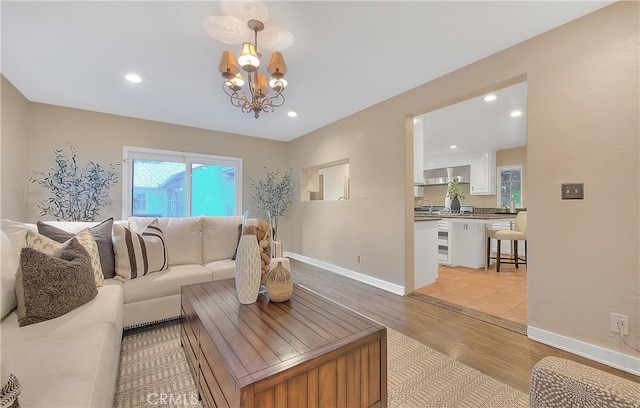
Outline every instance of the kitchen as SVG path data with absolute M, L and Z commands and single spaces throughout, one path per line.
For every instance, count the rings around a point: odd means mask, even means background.
M 504 88 L 414 117 L 414 248 L 415 288 L 418 293 L 466 308 L 475 308 L 483 312 L 526 324 L 526 265 L 501 265 L 501 273 L 496 273 L 495 261 L 485 267 L 487 255 L 486 230 L 512 229 L 517 213 L 526 210 L 526 81 Z M 518 241 L 518 252 L 514 251 L 509 241 L 502 241 L 500 255 L 504 260 L 513 252 L 522 257 L 525 252 L 525 241 Z M 453 180 L 460 191 L 461 205 L 451 204 L 447 193 Z M 491 239 L 491 253 L 495 258 L 497 250 L 496 239 Z

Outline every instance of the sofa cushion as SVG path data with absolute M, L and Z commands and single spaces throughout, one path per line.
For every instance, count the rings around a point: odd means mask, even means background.
M 186 217 L 184 218 L 159 218 L 159 225 L 164 234 L 168 255 L 169 265 L 194 264 L 202 264 L 202 217 Z M 151 218 L 137 217 L 130 217 L 129 222 L 130 226 L 134 231 L 139 232 L 143 230 L 149 225 L 152 220 Z
M 167 269 L 168 265 L 167 258 L 167 249 L 165 245 L 165 239 L 162 231 L 158 225 L 158 220 L 155 219 L 139 234 L 126 227 L 118 225 L 113 226 L 113 245 L 116 261 L 116 268 L 117 278 L 124 281 L 137 278 L 153 272 Z
M 16 307 L 16 299 L 14 286 L 15 280 L 15 276 L 18 270 L 19 264 L 19 256 L 18 252 L 13 246 L 8 236 L 4 231 L 0 231 L 1 241 L 1 250 L 0 259 L 1 263 L 0 276 L 0 319 L 7 315 L 12 310 Z
M 121 332 L 123 328 L 124 295 L 122 282 L 109 278 L 98 290 L 97 296 L 81 306 L 61 316 L 35 324 L 20 327 L 16 312 L 9 314 L 2 322 L 2 347 L 14 344 L 32 342 L 50 336 L 59 336 L 74 329 L 85 327 L 92 324 L 101 323 L 108 323 Z
M 124 282 L 124 302 L 128 303 L 167 296 L 180 294 L 181 286 L 212 281 L 211 272 L 201 265 L 177 265 L 170 266 L 168 270 L 158 272 L 146 275 L 140 278 Z
M 58 255 L 63 248 L 75 238 L 83 247 L 87 252 L 90 258 L 91 270 L 97 287 L 102 285 L 104 281 L 104 276 L 101 267 L 98 248 L 96 243 L 89 228 L 85 228 L 78 233 L 73 237 L 63 243 L 56 241 L 41 234 L 28 230 L 25 238 L 26 246 L 35 249 L 48 255 Z
M 50 238 L 59 242 L 65 242 L 83 229 L 89 227 L 97 245 L 100 256 L 101 268 L 105 279 L 111 278 L 115 276 L 115 261 L 113 252 L 112 237 L 112 232 L 113 218 L 110 218 L 100 223 L 80 222 L 52 222 L 46 223 L 39 221 L 37 223 L 38 232 Z
M 18 319 L 21 326 L 48 320 L 64 314 L 85 303 L 97 295 L 97 291 L 91 270 L 89 254 L 74 237 L 60 252 L 59 257 L 48 255 L 28 247 L 23 248 L 20 258 L 20 269 L 17 274 L 15 286 L 16 294 Z
M 2 366 L 16 375 L 21 384 L 20 405 L 26 407 L 83 407 L 112 407 L 118 368 L 122 331 L 107 323 L 96 323 L 68 330 L 27 343 L 2 344 Z
M 237 247 L 239 239 L 239 231 L 241 231 L 242 220 L 242 216 L 219 217 L 211 216 L 202 217 L 203 221 L 202 241 L 203 255 L 203 263 L 219 260 L 232 258 Z
M 2 219 L 0 222 L 0 229 L 6 233 L 10 240 L 13 246 L 16 250 L 20 250 L 25 244 L 25 235 L 28 230 L 37 231 L 37 228 L 35 224 L 28 224 L 14 221 L 6 219 Z
M 228 259 L 224 259 L 222 260 L 212 261 L 205 264 L 204 267 L 210 271 L 212 275 L 212 280 L 216 281 L 217 280 L 225 279 L 234 278 L 235 274 L 235 261 Z

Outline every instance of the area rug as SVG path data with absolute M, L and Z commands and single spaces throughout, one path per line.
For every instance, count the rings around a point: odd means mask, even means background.
M 395 331 L 388 329 L 388 407 L 432 407 L 507 408 L 528 406 L 528 395 L 486 375 Z M 180 325 L 175 323 L 125 335 L 123 339 L 119 374 L 114 405 L 119 408 L 161 406 L 178 406 L 201 407 L 180 342 Z
M 498 326 L 521 334 L 526 335 L 527 331 L 526 325 L 495 316 L 485 313 L 440 299 L 414 291 L 408 294 L 407 296 L 420 301 L 427 303 L 453 311 L 478 320 Z

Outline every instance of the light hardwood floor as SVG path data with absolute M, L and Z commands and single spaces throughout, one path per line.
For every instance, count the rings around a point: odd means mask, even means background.
M 295 260 L 291 260 L 291 272 L 295 283 L 300 284 L 338 303 L 388 327 L 415 339 L 430 347 L 503 382 L 528 393 L 531 368 L 541 359 L 546 356 L 556 356 L 577 361 L 640 383 L 639 377 L 530 340 L 526 336 L 457 313 L 404 296 L 400 296 Z

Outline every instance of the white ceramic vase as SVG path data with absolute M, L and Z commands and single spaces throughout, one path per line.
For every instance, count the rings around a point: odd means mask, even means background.
M 235 283 L 238 299 L 241 304 L 250 304 L 256 302 L 259 293 L 261 278 L 261 259 L 259 247 L 255 235 L 242 235 L 238 245 L 235 263 Z
M 446 194 L 445 199 L 444 207 L 450 210 L 451 208 L 451 204 L 452 200 L 450 196 Z

